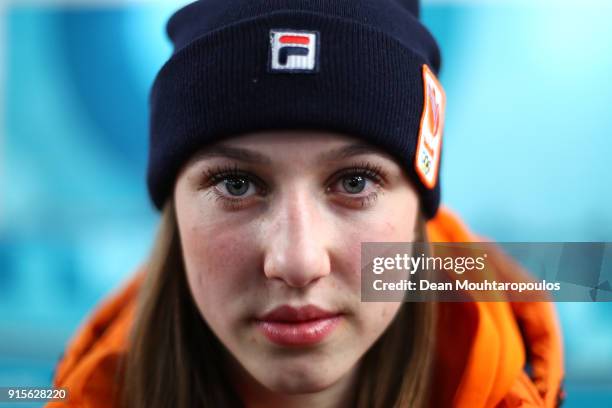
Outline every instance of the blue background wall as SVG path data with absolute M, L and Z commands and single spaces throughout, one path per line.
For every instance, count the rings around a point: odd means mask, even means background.
M 88 311 L 132 272 L 147 253 L 155 231 L 157 216 L 149 203 L 144 184 L 147 138 L 147 91 L 156 72 L 171 51 L 164 34 L 164 21 L 177 6 L 157 1 L 130 5 L 103 5 L 90 6 L 8 5 L 0 15 L 0 51 L 0 265 L 0 385 L 48 385 L 60 351 Z M 444 55 L 441 80 L 449 96 L 442 175 L 443 201 L 463 216 L 472 229 L 499 241 L 612 241 L 612 81 L 608 80 L 612 69 L 612 5 L 608 2 L 587 1 L 579 8 L 570 2 L 426 2 L 422 17 L 439 41 Z M 558 304 L 565 333 L 569 399 L 567 406 L 612 406 L 612 304 Z

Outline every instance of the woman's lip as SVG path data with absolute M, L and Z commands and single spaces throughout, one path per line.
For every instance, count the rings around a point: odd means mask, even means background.
M 260 317 L 257 317 L 258 320 L 282 323 L 295 323 L 321 319 L 332 317 L 340 313 L 325 310 L 314 305 L 307 305 L 299 307 L 294 307 L 287 305 L 283 305 L 276 308 Z
M 257 320 L 256 325 L 271 342 L 284 346 L 303 346 L 312 345 L 320 342 L 330 335 L 342 320 L 342 314 L 337 314 L 316 319 L 299 321 L 288 322 L 269 320 Z

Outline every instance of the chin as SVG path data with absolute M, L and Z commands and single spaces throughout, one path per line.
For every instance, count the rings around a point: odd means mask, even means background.
M 312 367 L 308 369 L 283 368 L 275 369 L 274 372 L 268 372 L 266 377 L 262 384 L 271 390 L 288 394 L 302 394 L 322 391 L 332 385 L 336 379 L 324 374 L 326 370 L 319 368 Z

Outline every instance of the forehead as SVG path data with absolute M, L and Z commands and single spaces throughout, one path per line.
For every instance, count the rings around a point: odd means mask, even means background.
M 320 131 L 298 130 L 291 130 L 283 131 L 275 130 L 270 131 L 251 133 L 228 138 L 204 148 L 193 158 L 199 160 L 215 157 L 226 157 L 248 162 L 267 164 L 285 161 L 294 162 L 312 162 L 317 163 L 344 159 L 354 156 L 372 154 L 393 160 L 386 151 L 359 138 L 343 134 Z

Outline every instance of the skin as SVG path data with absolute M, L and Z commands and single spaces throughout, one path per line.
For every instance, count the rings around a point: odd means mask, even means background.
M 360 359 L 387 328 L 399 309 L 400 303 L 360 303 L 360 242 L 413 241 L 419 197 L 395 158 L 359 139 L 340 134 L 316 131 L 271 131 L 241 135 L 208 147 L 190 160 L 179 174 L 174 193 L 177 218 L 188 283 L 195 302 L 204 319 L 229 352 L 228 368 L 243 399 L 249 407 L 341 407 L 350 405 Z M 268 340 L 255 325 L 253 318 L 284 304 L 295 306 L 314 304 L 324 309 L 344 313 L 340 325 L 319 344 L 301 347 L 280 346 Z M 380 180 L 363 173 L 364 162 L 380 173 Z M 262 157 L 247 157 L 227 148 L 245 149 Z M 337 150 L 356 145 L 360 145 L 340 156 Z M 361 170 L 347 174 L 340 172 L 356 167 Z M 219 168 L 223 175 L 210 178 Z

